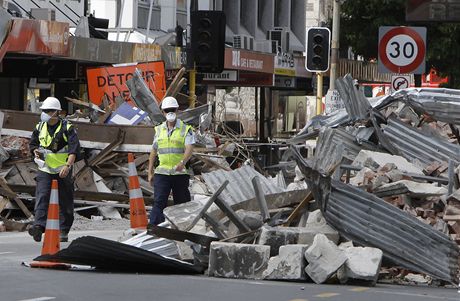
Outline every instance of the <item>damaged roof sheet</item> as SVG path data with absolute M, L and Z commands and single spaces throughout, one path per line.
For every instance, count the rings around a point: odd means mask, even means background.
M 226 179 L 229 183 L 219 196 L 230 205 L 234 205 L 249 199 L 255 198 L 255 193 L 251 181 L 253 177 L 258 176 L 261 184 L 262 190 L 265 195 L 279 193 L 284 191 L 276 185 L 273 185 L 269 180 L 249 166 L 243 165 L 242 167 L 231 171 L 227 171 L 219 170 L 202 174 L 204 180 L 208 186 L 212 191 L 216 191 Z
M 411 162 L 419 161 L 426 165 L 428 165 L 435 161 L 436 162 L 447 162 L 451 159 L 454 160 L 455 164 L 459 164 L 460 160 L 460 146 L 438 138 L 430 136 L 402 122 L 395 118 L 388 118 L 388 125 L 383 130 L 384 135 L 389 138 L 390 141 L 393 145 L 400 153 L 404 157 Z
M 362 141 L 360 146 L 357 141 L 359 139 L 345 130 L 339 128 L 335 129 L 329 128 L 324 128 L 320 133 L 317 144 L 315 154 L 313 161 L 313 168 L 320 171 L 324 171 L 328 170 L 339 162 L 340 162 L 343 156 L 348 160 L 353 161 L 362 149 L 373 150 L 378 148 L 374 145 L 366 141 Z
M 201 273 L 202 269 L 186 262 L 161 256 L 155 253 L 139 248 L 114 241 L 90 236 L 86 236 L 75 240 L 66 248 L 53 255 L 42 255 L 34 259 L 37 261 L 49 261 L 92 266 L 99 269 L 115 271 L 128 271 L 158 273 L 177 274 L 183 273 L 192 274 Z
M 446 235 L 396 207 L 369 193 L 338 181 L 332 181 L 332 189 L 323 212 L 327 221 L 340 232 L 340 234 L 360 245 L 379 248 L 384 252 L 384 256 L 396 264 L 416 272 L 425 273 L 435 278 L 457 284 L 458 280 L 457 275 L 459 250 L 457 244 Z
M 337 89 L 344 104 L 347 112 L 351 119 L 352 120 L 362 120 L 368 117 L 371 106 L 369 102 L 364 95 L 362 91 L 356 88 L 352 78 L 350 74 L 346 74 L 343 78 L 337 78 L 336 83 Z

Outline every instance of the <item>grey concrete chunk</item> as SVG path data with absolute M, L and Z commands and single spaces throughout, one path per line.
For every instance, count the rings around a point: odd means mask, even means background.
M 411 163 L 401 156 L 397 156 L 385 153 L 369 151 L 367 150 L 361 150 L 358 155 L 353 162 L 352 165 L 367 167 L 376 170 L 388 163 L 392 163 L 396 165 L 400 171 L 408 173 L 414 173 L 423 175 L 422 168 L 418 167 Z
M 260 212 L 252 211 L 248 211 L 240 209 L 240 210 L 236 211 L 236 213 L 245 224 L 248 225 L 251 230 L 255 230 L 260 228 L 263 224 L 262 216 Z M 230 222 L 229 224 L 228 231 L 228 236 L 231 237 L 240 234 L 239 230 L 234 224 Z
M 337 272 L 337 276 L 341 283 L 346 283 L 354 280 L 367 281 L 370 285 L 374 286 L 378 279 L 383 253 L 380 249 L 368 247 L 349 247 L 344 250 L 347 259 L 346 263 Z
M 308 264 L 305 271 L 315 283 L 323 283 L 333 274 L 346 262 L 347 258 L 345 255 L 344 251 L 340 250 L 335 243 L 331 241 L 323 234 L 317 234 L 315 237 L 312 245 L 305 251 L 305 257 L 308 262 Z
M 304 257 L 304 254 L 308 247 L 308 245 L 288 245 L 284 246 L 281 246 L 279 250 L 279 256 L 271 257 L 268 264 L 268 268 L 264 271 L 263 276 L 264 279 L 283 280 L 306 280 L 306 275 L 304 270 L 306 265 L 306 261 Z
M 275 227 L 263 226 L 259 240 L 259 244 L 264 245 L 269 245 L 271 248 L 270 256 L 274 256 L 278 255 L 279 249 L 281 246 L 291 244 L 304 244 L 311 245 L 316 235 L 319 233 L 325 234 L 328 238 L 337 243 L 339 239 L 339 233 L 326 224 L 314 223 L 307 224 L 307 227 Z
M 270 247 L 263 245 L 240 244 L 234 243 L 212 242 L 210 247 L 209 264 L 209 276 L 230 278 L 251 279 L 261 279 L 263 273 L 267 268 L 269 259 Z
M 447 194 L 447 189 L 443 187 L 439 187 L 433 183 L 422 183 L 406 180 L 401 180 L 396 182 L 383 185 L 373 191 L 377 196 L 382 197 L 396 195 L 401 194 L 405 194 L 411 197 L 418 197 L 441 196 Z

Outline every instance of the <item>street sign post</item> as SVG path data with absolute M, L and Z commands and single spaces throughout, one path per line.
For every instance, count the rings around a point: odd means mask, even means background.
M 409 88 L 410 86 L 410 82 L 411 78 L 410 75 L 392 75 L 391 80 L 391 93 L 395 92 L 402 89 Z
M 385 26 L 379 28 L 379 45 L 378 52 L 379 56 L 378 65 L 378 73 L 404 73 L 423 74 L 425 70 L 426 38 L 426 27 L 389 27 Z

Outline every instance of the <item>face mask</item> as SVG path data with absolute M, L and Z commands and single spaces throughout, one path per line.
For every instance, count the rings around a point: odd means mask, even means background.
M 42 122 L 48 122 L 52 117 L 46 113 L 45 112 L 41 112 L 40 118 Z
M 166 119 L 168 122 L 172 122 L 176 120 L 176 114 L 174 112 L 170 112 L 166 114 Z

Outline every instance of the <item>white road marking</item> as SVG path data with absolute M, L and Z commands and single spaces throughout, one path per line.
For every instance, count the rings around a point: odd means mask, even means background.
M 0 252 L 0 255 L 11 254 L 15 253 L 13 252 Z
M 374 290 L 371 292 L 378 293 L 391 294 L 395 295 L 408 296 L 420 297 L 427 298 L 435 299 L 450 300 L 458 301 L 458 298 L 451 298 L 443 296 L 437 296 L 421 294 L 411 293 L 406 293 L 398 292 L 386 291 Z
M 40 297 L 38 298 L 29 299 L 17 300 L 20 301 L 43 301 L 56 299 L 56 297 Z

